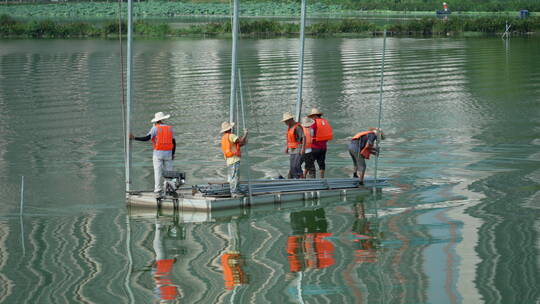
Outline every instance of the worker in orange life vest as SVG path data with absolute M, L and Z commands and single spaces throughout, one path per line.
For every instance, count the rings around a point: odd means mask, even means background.
M 330 267 L 335 264 L 334 253 L 334 246 L 330 238 L 332 233 L 327 232 L 328 223 L 325 217 L 325 212 L 323 208 L 311 210 L 305 210 L 290 213 L 290 221 L 293 234 L 287 237 L 286 250 L 288 256 L 290 271 L 294 273 L 304 271 L 308 268 L 319 269 Z
M 167 252 L 167 249 L 164 245 L 164 238 L 162 235 L 163 229 L 162 224 L 155 222 L 155 233 L 153 242 L 153 246 L 155 254 L 155 262 L 152 266 L 152 272 L 156 286 L 155 292 L 159 300 L 166 301 L 174 300 L 179 298 L 178 286 L 173 283 L 173 278 L 174 264 L 176 263 L 177 259 Z
M 222 133 L 221 144 L 223 154 L 226 161 L 227 166 L 228 170 L 228 181 L 230 185 L 231 196 L 236 197 L 240 195 L 238 184 L 239 178 L 239 174 L 241 153 L 241 149 L 240 147 L 246 144 L 247 140 L 248 131 L 244 130 L 244 135 L 240 138 L 236 135 L 232 133 L 232 129 L 235 124 L 227 122 L 222 122 L 221 129 L 220 133 Z
M 285 154 L 289 154 L 290 158 L 290 168 L 288 177 L 290 178 L 297 179 L 301 178 L 303 175 L 301 164 L 302 164 L 302 157 L 305 152 L 305 138 L 303 130 L 300 124 L 296 122 L 294 118 L 291 113 L 287 112 L 283 114 L 282 122 L 283 122 L 287 125 Z
M 172 126 L 167 125 L 163 121 L 171 116 L 170 115 L 166 115 L 162 112 L 157 112 L 151 121 L 154 125 L 146 136 L 142 137 L 136 137 L 130 134 L 130 139 L 141 141 L 146 141 L 151 140 L 153 147 L 153 157 L 154 177 L 155 183 L 154 188 L 154 192 L 157 198 L 162 197 L 163 193 L 162 185 L 163 187 L 162 177 L 163 171 L 173 171 L 173 163 L 176 147 L 176 143 Z
M 353 177 L 358 177 L 360 181 L 360 185 L 364 185 L 364 178 L 366 167 L 365 159 L 369 159 L 371 154 L 378 154 L 378 149 L 376 149 L 375 144 L 377 140 L 379 134 L 382 141 L 384 138 L 384 133 L 380 130 L 376 128 L 369 128 L 368 131 L 360 132 L 354 135 L 349 145 L 349 153 L 353 161 L 354 167 L 354 172 Z
M 314 122 L 311 127 L 314 132 L 312 143 L 312 155 L 314 159 L 317 163 L 320 171 L 320 177 L 324 179 L 325 167 L 325 161 L 327 149 L 327 142 L 333 139 L 333 131 L 331 126 L 327 120 L 322 117 L 323 113 L 316 108 L 312 108 L 310 113 L 311 114 L 307 116 L 315 121 Z
M 315 178 L 316 174 L 314 159 L 312 155 L 312 147 L 313 129 L 310 128 L 314 121 L 307 117 L 303 117 L 301 122 L 301 126 L 304 134 L 305 142 L 305 151 L 302 157 L 301 163 L 305 163 L 305 166 L 303 174 L 303 178 Z

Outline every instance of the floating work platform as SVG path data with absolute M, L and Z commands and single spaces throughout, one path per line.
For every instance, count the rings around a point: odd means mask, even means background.
M 328 197 L 339 197 L 343 198 L 376 188 L 381 188 L 388 185 L 388 179 L 366 179 L 364 185 L 360 185 L 357 178 L 330 178 L 322 179 L 293 180 L 289 179 L 273 180 L 256 180 L 249 184 L 245 182 L 240 183 L 240 189 L 247 193 L 253 193 L 237 197 L 231 197 L 228 193 L 228 183 L 212 183 L 181 188 L 176 191 L 176 195 L 169 195 L 158 201 L 152 191 L 132 191 L 127 196 L 127 202 L 129 206 L 156 208 L 163 208 L 200 211 L 215 211 L 278 203 L 290 201 L 297 201 L 318 199 Z

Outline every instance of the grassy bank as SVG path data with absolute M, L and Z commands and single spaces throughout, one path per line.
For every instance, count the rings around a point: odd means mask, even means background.
M 436 9 L 442 9 L 440 0 L 376 0 L 325 0 L 325 2 L 308 3 L 308 16 L 354 16 L 366 14 L 399 14 L 432 15 Z M 64 2 L 44 4 L 16 4 L 0 5 L 0 15 L 5 14 L 20 17 L 40 17 L 97 18 L 118 17 L 118 3 L 113 2 L 84 2 L 68 3 Z M 160 1 L 144 2 L 134 2 L 134 15 L 138 17 L 168 17 L 192 15 L 201 16 L 225 16 L 231 13 L 229 1 L 223 2 L 209 0 L 209 2 L 164 2 Z M 528 9 L 532 12 L 540 10 L 540 0 L 522 0 L 514 5 L 500 5 L 501 3 L 510 3 L 510 1 L 496 1 L 499 5 L 495 11 L 485 4 L 493 1 L 485 0 L 481 2 L 468 0 L 453 0 L 451 8 L 455 14 L 504 14 L 517 15 L 517 11 L 521 9 Z M 300 4 L 296 1 L 261 1 L 251 0 L 241 2 L 240 11 L 241 16 L 275 16 L 298 17 L 300 13 Z M 122 8 L 122 13 L 126 12 L 125 2 Z M 475 2 L 476 6 L 467 5 Z M 464 5 L 456 5 L 460 3 Z
M 22 22 L 3 14 L 0 18 L 0 37 L 51 38 L 109 37 L 119 35 L 119 23 L 115 21 L 109 21 L 99 24 L 93 24 L 82 22 L 60 23 L 49 20 Z M 494 34 L 502 32 L 508 19 L 500 17 L 482 17 L 478 18 L 453 18 L 446 20 L 434 18 L 425 18 L 417 20 L 412 20 L 399 24 L 388 25 L 387 29 L 391 35 L 458 35 L 465 32 L 474 32 Z M 228 36 L 231 31 L 231 22 L 225 22 L 194 25 L 184 28 L 174 29 L 164 22 L 160 24 L 137 21 L 134 25 L 134 34 L 141 37 L 205 36 L 210 35 Z M 320 35 L 365 34 L 375 35 L 383 31 L 383 27 L 360 19 L 341 19 L 327 21 L 310 25 L 306 29 L 306 34 L 314 36 Z M 275 36 L 297 34 L 299 30 L 298 24 L 260 19 L 259 20 L 241 21 L 240 30 L 243 35 L 254 35 Z M 540 31 L 540 17 L 524 19 L 510 19 L 511 28 L 513 33 L 522 34 Z M 122 25 L 122 34 L 125 34 L 125 21 Z

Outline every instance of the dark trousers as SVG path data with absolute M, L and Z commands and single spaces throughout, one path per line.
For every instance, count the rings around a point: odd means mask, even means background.
M 305 169 L 307 172 L 307 178 L 315 178 L 316 176 L 315 161 L 311 152 L 310 153 L 306 153 L 303 155 L 302 156 L 302 163 L 305 163 Z
M 317 149 L 313 148 L 312 151 L 312 156 L 313 158 L 317 163 L 320 170 L 325 170 L 325 165 L 326 149 Z

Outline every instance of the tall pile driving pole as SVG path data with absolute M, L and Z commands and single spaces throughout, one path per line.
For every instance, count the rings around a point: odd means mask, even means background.
M 230 122 L 233 123 L 234 121 L 236 90 L 237 86 L 236 84 L 237 78 L 236 74 L 237 68 L 237 48 L 238 38 L 239 0 L 234 0 L 233 11 L 232 31 L 233 38 L 232 45 L 232 49 L 231 78 L 231 82 L 230 105 Z
M 385 57 L 386 45 L 386 39 L 387 33 L 385 28 L 384 33 L 383 44 L 382 61 L 381 65 L 380 84 L 379 105 L 378 129 L 379 130 L 381 129 L 382 113 L 383 92 L 384 78 Z M 379 152 L 377 155 L 375 160 L 374 179 L 376 184 L 377 179 L 378 165 L 380 150 L 380 148 L 378 144 Z M 377 138 L 377 142 L 380 142 L 380 138 L 378 137 L 382 136 L 380 134 Z
M 131 129 L 130 125 L 131 111 L 132 89 L 132 45 L 133 41 L 132 32 L 133 31 L 132 26 L 133 22 L 132 17 L 133 14 L 132 9 L 132 0 L 128 0 L 128 17 L 127 40 L 127 49 L 126 80 L 127 84 L 126 101 L 126 126 L 125 130 L 126 132 L 125 137 L 126 143 L 125 172 L 126 192 L 130 192 L 131 188 L 131 143 L 130 139 Z
M 300 34 L 300 38 L 299 59 L 298 66 L 297 89 L 297 95 L 295 117 L 296 121 L 300 121 L 302 102 L 303 75 L 304 55 L 304 44 L 305 40 L 304 35 L 306 11 L 306 0 L 302 0 L 301 7 L 301 15 Z

